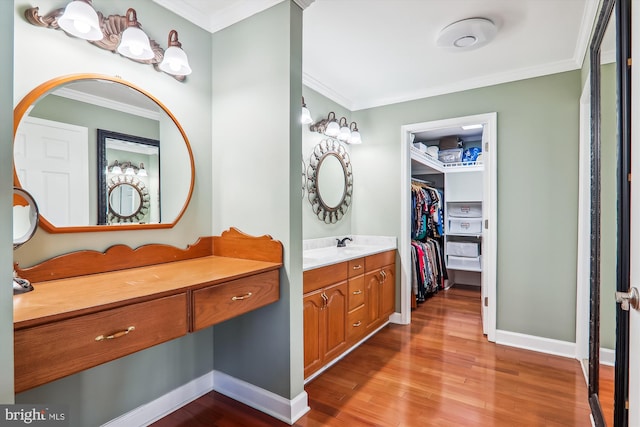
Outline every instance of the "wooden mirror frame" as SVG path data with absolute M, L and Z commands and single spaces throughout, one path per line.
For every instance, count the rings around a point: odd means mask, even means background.
M 52 79 L 39 85 L 26 95 L 17 105 L 14 110 L 13 138 L 15 138 L 17 130 L 23 117 L 37 100 L 60 85 L 81 80 L 105 80 L 125 85 L 146 96 L 157 104 L 171 119 L 181 134 L 188 153 L 191 172 L 189 188 L 183 207 L 172 222 L 151 224 L 127 224 L 115 226 L 108 225 L 69 226 L 57 227 L 40 214 L 40 227 L 49 233 L 69 233 L 136 230 L 159 229 L 166 229 L 173 228 L 182 217 L 188 206 L 192 196 L 195 179 L 195 166 L 193 154 L 187 135 L 175 116 L 155 97 L 148 92 L 121 78 L 98 74 L 85 73 L 83 74 L 73 74 Z M 21 188 L 14 163 L 13 174 L 14 186 Z

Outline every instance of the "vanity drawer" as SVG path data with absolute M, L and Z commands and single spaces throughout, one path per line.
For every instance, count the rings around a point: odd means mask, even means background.
M 359 339 L 363 337 L 366 331 L 366 314 L 365 306 L 363 305 L 358 308 L 349 312 L 347 322 L 347 336 L 350 341 L 354 341 Z
M 193 291 L 193 323 L 192 331 L 202 329 L 274 302 L 279 299 L 279 270 L 275 270 Z
M 394 264 L 395 262 L 395 250 L 390 250 L 392 251 L 388 251 L 372 255 L 366 257 L 366 268 L 367 272 L 380 268 L 384 266 Z
M 364 276 L 349 279 L 348 284 L 348 305 L 350 311 L 357 307 L 361 305 L 365 302 L 364 285 Z
M 319 289 L 329 285 L 341 282 L 347 279 L 348 275 L 347 270 L 348 266 L 348 262 L 344 261 L 336 264 L 333 264 L 309 270 L 303 272 L 303 293 L 305 294 Z
M 16 330 L 14 335 L 15 371 L 15 389 L 17 393 L 75 373 L 141 350 L 179 337 L 187 333 L 187 299 L 186 292 L 176 295 L 126 306 L 24 329 Z
M 365 264 L 365 258 L 359 258 L 348 261 L 348 277 L 352 277 L 364 274 Z

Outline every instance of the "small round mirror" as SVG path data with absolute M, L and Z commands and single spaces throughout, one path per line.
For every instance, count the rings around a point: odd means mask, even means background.
M 39 221 L 39 211 L 36 203 L 30 193 L 18 187 L 13 187 L 13 248 L 16 249 L 28 241 L 35 233 L 37 229 Z

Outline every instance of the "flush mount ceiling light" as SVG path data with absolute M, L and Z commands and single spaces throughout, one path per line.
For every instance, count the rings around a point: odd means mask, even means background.
M 438 47 L 444 48 L 453 51 L 467 51 L 476 49 L 489 43 L 494 38 L 497 33 L 497 28 L 491 20 L 484 18 L 469 18 L 451 24 L 444 28 L 438 35 L 436 43 Z

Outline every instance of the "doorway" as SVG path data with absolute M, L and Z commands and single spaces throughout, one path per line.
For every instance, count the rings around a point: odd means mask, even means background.
M 398 249 L 400 260 L 400 313 L 391 318 L 394 323 L 409 324 L 411 320 L 411 212 L 411 153 L 412 135 L 421 132 L 433 131 L 439 129 L 456 128 L 461 129 L 462 126 L 482 124 L 483 128 L 482 156 L 483 160 L 482 186 L 483 198 L 482 249 L 481 309 L 485 326 L 484 330 L 489 341 L 496 342 L 496 323 L 497 291 L 496 287 L 497 233 L 497 113 L 490 113 L 418 123 L 401 126 L 401 167 L 400 192 L 401 214 L 402 221 Z

